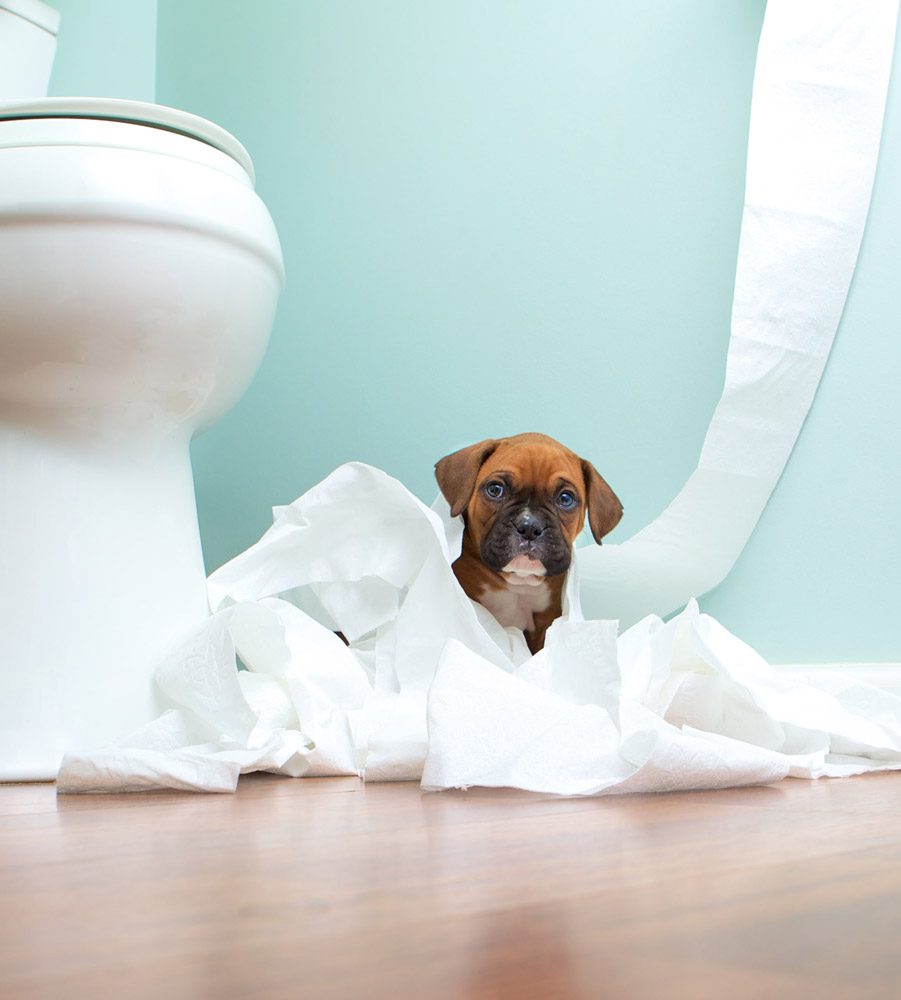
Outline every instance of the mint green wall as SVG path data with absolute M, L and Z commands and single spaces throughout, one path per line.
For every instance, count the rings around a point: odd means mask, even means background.
M 247 397 L 193 449 L 201 526 L 210 569 L 255 540 L 269 522 L 269 506 L 289 501 L 345 460 L 360 459 L 387 469 L 427 501 L 434 495 L 432 465 L 443 453 L 482 437 L 535 429 L 556 435 L 597 463 L 625 501 L 626 516 L 615 538 L 626 538 L 658 514 L 692 471 L 722 382 L 741 211 L 750 91 L 764 0 L 460 0 L 456 2 L 313 0 L 158 0 L 157 99 L 212 118 L 235 133 L 255 158 L 259 189 L 282 235 L 288 279 L 269 353 Z M 901 304 L 892 290 L 901 253 L 896 219 L 901 203 L 901 109 L 893 86 L 884 157 L 860 268 L 825 381 L 792 462 L 734 575 L 701 604 L 773 660 L 898 660 L 901 536 L 897 529 L 899 396 L 896 392 Z
M 57 53 L 48 93 L 55 96 L 103 96 L 153 101 L 155 96 L 157 0 L 48 0 L 61 14 Z

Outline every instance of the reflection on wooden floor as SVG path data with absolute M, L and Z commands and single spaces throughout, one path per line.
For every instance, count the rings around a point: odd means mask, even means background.
M 355 779 L 243 778 L 237 795 L 151 794 L 57 798 L 51 785 L 0 786 L 0 997 L 7 998 L 327 998 L 759 997 L 892 998 L 901 995 L 901 775 L 885 774 L 833 781 L 786 781 L 774 786 L 727 791 L 593 799 L 562 799 L 517 792 L 476 790 L 425 796 L 413 783 L 363 785 Z

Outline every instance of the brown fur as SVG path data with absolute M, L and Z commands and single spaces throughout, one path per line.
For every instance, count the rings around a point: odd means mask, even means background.
M 573 544 L 587 519 L 597 544 L 620 521 L 623 506 L 594 466 L 553 439 L 542 434 L 523 434 L 512 437 L 486 440 L 442 458 L 436 465 L 436 480 L 454 515 L 464 515 L 463 551 L 452 567 L 467 596 L 487 606 L 502 624 L 522 626 L 530 649 L 534 653 L 543 647 L 546 630 L 562 612 L 562 592 Z M 530 566 L 543 565 L 547 575 L 502 572 L 508 556 L 512 559 L 527 557 Z M 503 496 L 494 499 L 489 493 L 499 489 Z M 575 498 L 576 504 L 568 509 L 569 498 Z

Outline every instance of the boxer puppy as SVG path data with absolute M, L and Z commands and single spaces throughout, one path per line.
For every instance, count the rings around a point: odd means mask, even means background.
M 528 433 L 502 439 L 488 439 L 442 458 L 434 467 L 438 484 L 454 515 L 464 515 L 463 551 L 452 567 L 457 579 L 468 596 L 488 609 L 502 625 L 522 628 L 532 654 L 543 648 L 546 630 L 562 612 L 562 592 L 566 573 L 572 560 L 572 546 L 587 519 L 596 543 L 617 525 L 622 515 L 622 505 L 593 465 L 546 435 Z

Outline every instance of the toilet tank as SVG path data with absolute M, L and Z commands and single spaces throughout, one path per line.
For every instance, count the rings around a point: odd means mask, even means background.
M 55 53 L 60 16 L 57 10 L 38 0 L 0 0 L 0 100 L 46 97 Z

